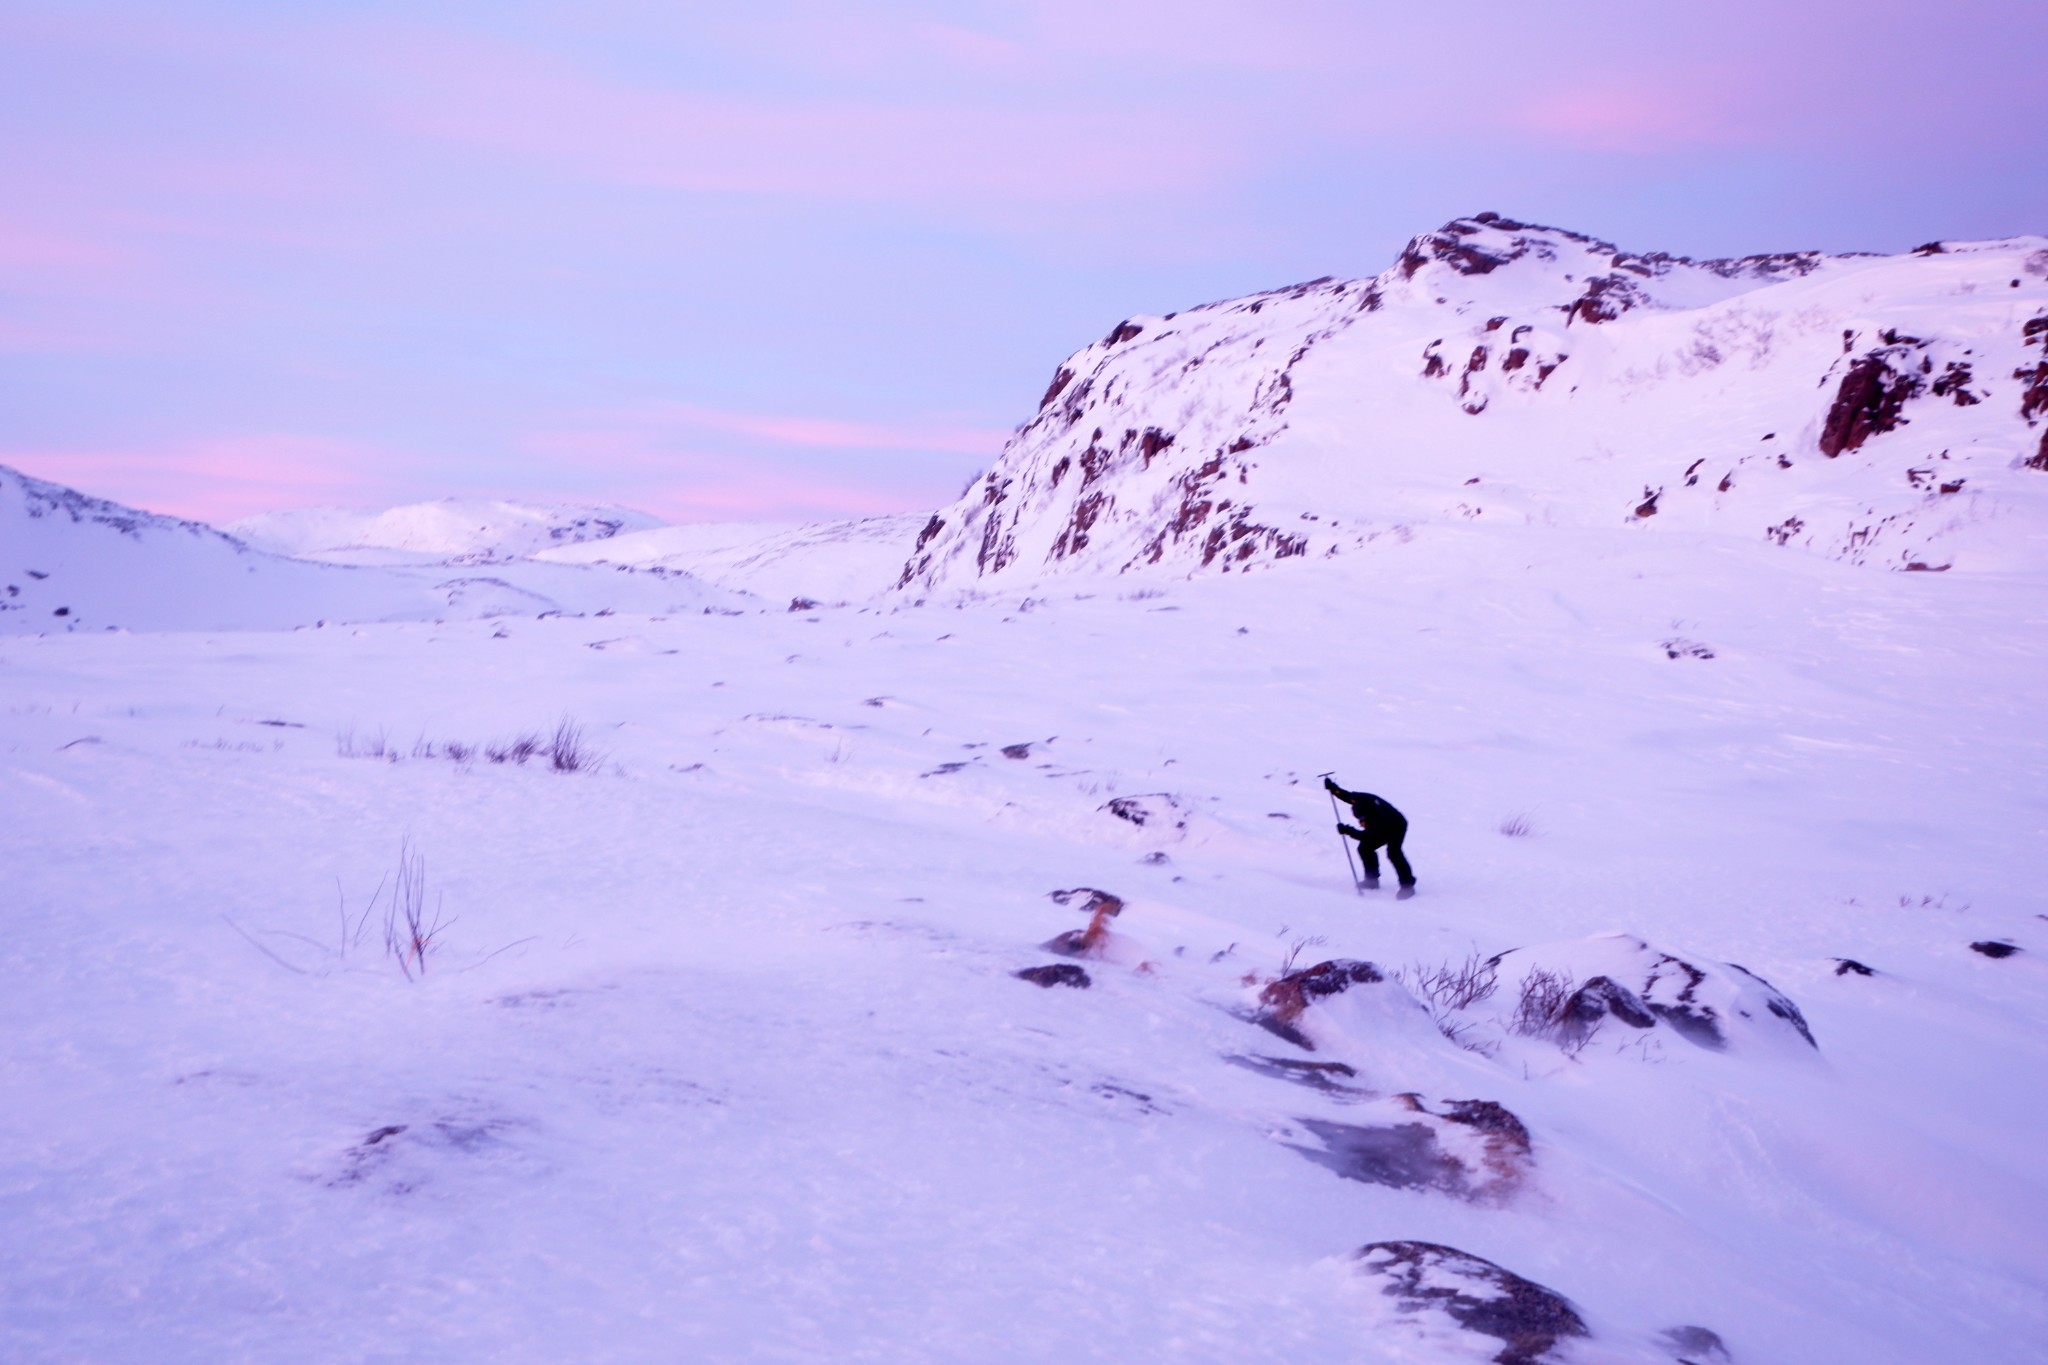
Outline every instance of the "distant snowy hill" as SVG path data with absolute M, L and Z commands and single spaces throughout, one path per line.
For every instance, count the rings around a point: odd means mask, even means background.
M 584 615 L 606 610 L 654 614 L 736 608 L 746 600 L 682 574 L 627 575 L 532 563 L 494 565 L 488 573 L 433 564 L 417 567 L 352 567 L 304 561 L 267 553 L 204 524 L 147 513 L 0 467 L 0 634 L 127 630 L 281 629 L 320 622 L 470 619 L 555 612 Z
M 664 525 L 660 518 L 614 505 L 449 498 L 387 509 L 309 508 L 258 514 L 230 524 L 228 531 L 260 548 L 297 557 L 363 562 L 379 551 L 403 551 L 407 556 L 486 562 L 525 557 L 550 548 L 600 540 Z
M 1215 571 L 1346 553 L 1387 536 L 1403 542 L 1431 522 L 1604 525 L 1719 532 L 1894 569 L 2041 567 L 2048 553 L 2048 238 L 1933 244 L 1901 256 L 1774 255 L 1711 261 L 1629 253 L 1585 235 L 1481 214 L 1416 238 L 1392 268 L 1369 280 L 1323 280 L 1159 317 L 1133 317 L 1059 366 L 1038 411 L 984 477 L 926 522 L 899 583 L 912 591 L 1140 569 Z
M 770 601 L 810 600 L 827 604 L 868 599 L 897 577 L 927 515 L 913 514 L 814 524 L 731 523 L 667 526 L 542 552 L 536 558 L 552 563 L 609 564 L 683 571 L 723 588 L 754 593 Z

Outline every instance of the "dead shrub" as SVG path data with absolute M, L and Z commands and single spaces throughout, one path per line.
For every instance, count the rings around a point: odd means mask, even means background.
M 384 922 L 385 947 L 408 980 L 418 980 L 426 974 L 428 955 L 438 947 L 441 935 L 452 922 L 443 918 L 441 897 L 436 893 L 431 914 L 427 908 L 427 889 L 424 857 L 413 848 L 409 836 L 402 840 L 392 897 L 387 903 Z
M 1515 1012 L 1509 1023 L 1509 1031 L 1518 1035 L 1554 1041 L 1569 1053 L 1575 1053 L 1583 1047 L 1586 1039 L 1569 1037 L 1563 1027 L 1565 1008 L 1577 990 L 1577 984 L 1568 973 L 1537 968 L 1522 979 Z

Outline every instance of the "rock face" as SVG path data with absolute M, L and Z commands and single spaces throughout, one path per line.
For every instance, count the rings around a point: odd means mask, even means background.
M 1446 1327 L 1459 1334 L 1493 1339 L 1501 1344 L 1491 1359 L 1498 1365 L 1536 1365 L 1555 1358 L 1552 1353 L 1560 1342 L 1589 1335 L 1586 1325 L 1574 1307 L 1563 1296 L 1479 1257 L 1442 1245 L 1419 1241 L 1390 1241 L 1367 1244 L 1355 1256 L 1361 1274 L 1381 1283 L 1381 1293 L 1392 1301 L 1390 1316 L 1395 1323 L 1440 1332 Z
M 1846 257 L 1804 252 L 1707 261 L 1629 252 L 1584 234 L 1481 214 L 1415 237 L 1392 267 L 1371 279 L 1323 279 L 1157 317 L 1131 317 L 1057 367 L 1038 409 L 983 478 L 925 522 L 897 585 L 913 595 L 1071 574 L 1226 572 L 1354 551 L 1435 521 L 1509 520 L 1713 529 L 1890 567 L 1948 564 L 1957 549 L 2008 534 L 1958 525 L 1956 498 L 2037 504 L 2048 495 L 2024 482 L 2048 466 L 2048 436 L 2031 430 L 2048 411 L 2048 239 L 1945 244 L 1941 253 Z M 2039 534 L 2018 535 L 2022 552 L 2042 552 Z

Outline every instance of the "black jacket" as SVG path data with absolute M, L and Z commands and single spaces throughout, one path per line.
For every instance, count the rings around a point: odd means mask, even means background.
M 1400 811 L 1382 798 L 1374 794 L 1349 791 L 1326 779 L 1324 784 L 1327 790 L 1350 808 L 1367 844 L 1373 846 L 1400 842 L 1407 830 L 1407 822 Z

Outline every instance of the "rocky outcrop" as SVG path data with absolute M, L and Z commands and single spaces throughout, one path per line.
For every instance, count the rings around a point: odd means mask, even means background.
M 1801 252 L 1712 260 L 1627 251 L 1592 236 L 1482 213 L 1413 238 L 1389 269 L 1367 280 L 1322 279 L 1173 313 L 1127 318 L 1058 366 L 1036 412 L 957 502 L 930 517 L 895 582 L 911 597 L 1068 575 L 1245 573 L 1407 540 L 1418 522 L 1520 514 L 1612 525 L 1614 507 L 1636 508 L 1631 524 L 1695 531 L 1715 526 L 1862 563 L 1951 565 L 1931 540 L 2004 535 L 1986 506 L 2019 466 L 2048 467 L 2048 434 L 2031 430 L 2048 411 L 2047 325 L 2015 331 L 2007 285 L 2044 251 L 2037 239 L 1945 244 L 1940 254 L 1853 258 Z M 1464 491 L 1477 472 L 1505 488 L 1483 503 Z M 1903 474 L 1938 466 L 1941 477 L 1924 488 Z M 1817 460 L 1828 474 L 1782 475 Z
M 2022 327 L 2022 345 L 2025 352 L 2040 352 L 2039 356 L 2030 366 L 2024 365 L 2013 372 L 2013 378 L 2021 384 L 2020 415 L 2032 428 L 2048 411 L 2048 312 L 2028 320 Z M 2044 431 L 2038 448 L 2024 463 L 2027 468 L 2048 472 L 2048 431 Z

